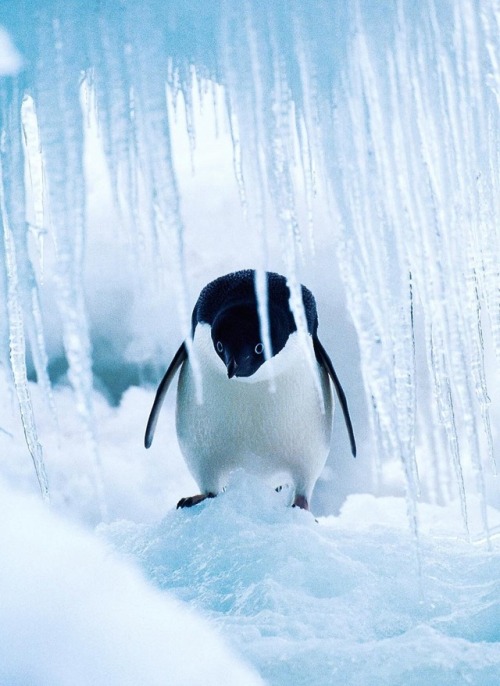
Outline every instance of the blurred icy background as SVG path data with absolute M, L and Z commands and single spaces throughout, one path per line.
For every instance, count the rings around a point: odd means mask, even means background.
M 0 473 L 2 482 L 0 683 L 75 684 L 219 682 L 223 664 L 227 683 L 258 683 L 184 607 L 153 595 L 150 583 L 197 608 L 269 683 L 354 684 L 496 684 L 500 681 L 499 492 L 494 463 L 499 437 L 498 362 L 500 358 L 500 188 L 499 181 L 500 7 L 497 0 L 419 3 L 277 2 L 0 2 L 1 239 L 0 244 Z M 163 411 L 153 447 L 147 454 L 141 444 L 154 388 L 186 332 L 189 314 L 201 286 L 222 273 L 254 265 L 273 269 L 309 286 L 318 300 L 321 339 L 331 355 L 348 398 L 359 447 L 358 459 L 352 460 L 340 413 L 335 419 L 331 456 L 311 504 L 320 521 L 285 508 L 287 492 L 277 495 L 239 474 L 224 496 L 192 512 L 171 512 L 178 498 L 197 491 L 179 453 L 174 430 L 174 388 Z M 99 537 L 141 566 L 147 580 L 133 576 L 123 561 L 104 564 L 102 542 L 71 527 L 92 529 L 100 522 Z M 32 500 L 39 491 L 50 496 L 52 515 Z

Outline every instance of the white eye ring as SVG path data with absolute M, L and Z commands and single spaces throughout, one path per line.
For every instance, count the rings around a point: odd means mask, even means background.
M 217 351 L 220 353 L 224 352 L 223 351 L 223 345 L 221 341 L 217 341 L 216 346 Z
M 264 347 L 262 343 L 258 343 L 255 347 L 255 353 L 260 355 L 261 354 L 263 353 Z

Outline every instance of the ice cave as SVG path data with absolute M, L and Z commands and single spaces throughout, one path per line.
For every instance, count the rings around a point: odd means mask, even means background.
M 0 488 L 2 495 L 0 533 L 0 684 L 209 684 L 497 685 L 500 681 L 500 482 L 497 474 L 500 433 L 500 10 L 499 0 L 273 0 L 0 0 Z M 175 431 L 175 387 L 169 391 L 152 451 L 144 451 L 143 434 L 155 388 L 180 343 L 189 336 L 191 311 L 202 286 L 219 275 L 250 267 L 285 274 L 293 300 L 303 282 L 316 294 L 321 336 L 346 391 L 358 445 L 354 461 L 339 409 L 335 412 L 330 457 L 313 495 L 312 514 L 290 508 L 286 488 L 278 493 L 247 474 L 236 472 L 224 494 L 187 511 L 175 511 L 175 502 L 197 488 L 180 454 Z

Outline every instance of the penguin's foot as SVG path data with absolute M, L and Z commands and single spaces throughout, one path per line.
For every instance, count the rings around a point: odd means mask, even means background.
M 177 503 L 176 509 L 180 509 L 193 506 L 198 504 L 208 498 L 213 498 L 217 495 L 212 493 L 208 493 L 206 494 L 199 494 L 194 496 L 183 498 Z
M 309 505 L 307 500 L 305 496 L 301 495 L 296 495 L 292 506 L 294 507 L 298 507 L 305 510 L 309 511 Z

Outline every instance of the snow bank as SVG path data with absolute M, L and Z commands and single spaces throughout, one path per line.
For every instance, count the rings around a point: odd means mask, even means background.
M 311 514 L 286 507 L 290 496 L 285 490 L 278 494 L 246 476 L 238 474 L 224 494 L 191 510 L 169 512 L 161 522 L 152 526 L 121 522 L 100 529 L 101 535 L 119 550 L 136 559 L 156 586 L 190 603 L 216 622 L 225 636 L 251 661 L 270 684 L 353 685 L 437 684 L 441 686 L 465 684 L 497 685 L 500 681 L 500 547 L 493 540 L 493 552 L 451 536 L 431 537 L 423 533 L 420 541 L 421 575 L 419 579 L 415 544 L 408 532 L 404 500 L 396 498 L 379 499 L 360 495 L 350 499 L 345 516 L 316 520 Z M 435 506 L 425 514 L 425 522 L 440 524 L 442 535 L 454 514 Z M 499 512 L 490 512 L 500 523 Z
M 229 683 L 248 686 L 261 683 L 260 679 L 236 659 L 206 622 L 187 609 L 178 601 L 151 588 L 135 569 L 117 558 L 102 542 L 58 519 L 36 500 L 13 494 L 0 483 L 0 548 L 2 557 L 0 575 L 0 685 L 5 686 L 25 685 L 42 686 L 138 686 Z
M 168 398 L 152 449 L 145 452 L 141 441 L 152 398 L 152 391 L 130 387 L 117 409 L 95 394 L 104 485 L 112 524 L 99 527 L 100 537 L 140 565 L 156 593 L 132 570 L 120 563 L 90 535 L 58 520 L 36 501 L 0 491 L 0 685 L 27 684 L 148 684 L 168 673 L 168 684 L 185 683 L 185 678 L 175 681 L 173 669 L 193 669 L 193 683 L 209 683 L 210 666 L 197 651 L 206 648 L 217 665 L 225 659 L 200 621 L 190 618 L 172 599 L 172 594 L 207 618 L 270 685 L 307 684 L 311 686 L 429 684 L 486 686 L 500 683 L 500 581 L 500 511 L 489 509 L 493 551 L 488 553 L 484 544 L 467 544 L 458 502 L 446 508 L 420 503 L 422 576 L 419 580 L 415 545 L 409 534 L 405 499 L 351 494 L 338 517 L 319 518 L 287 507 L 292 496 L 286 488 L 278 494 L 248 476 L 236 474 L 226 493 L 191 510 L 175 511 L 177 499 L 197 492 L 175 441 L 173 410 L 175 393 Z M 31 389 L 44 445 L 54 511 L 92 527 L 98 519 L 88 451 L 69 388 L 54 389 L 61 430 L 59 438 L 39 390 L 33 383 Z M 8 393 L 0 394 L 0 471 L 11 488 L 38 491 L 22 437 L 21 422 L 10 413 Z M 475 538 L 482 527 L 479 503 L 469 499 L 470 528 Z M 240 683 L 236 678 L 229 680 L 234 659 L 229 657 L 221 683 Z M 322 485 L 336 491 L 337 481 L 333 480 Z

